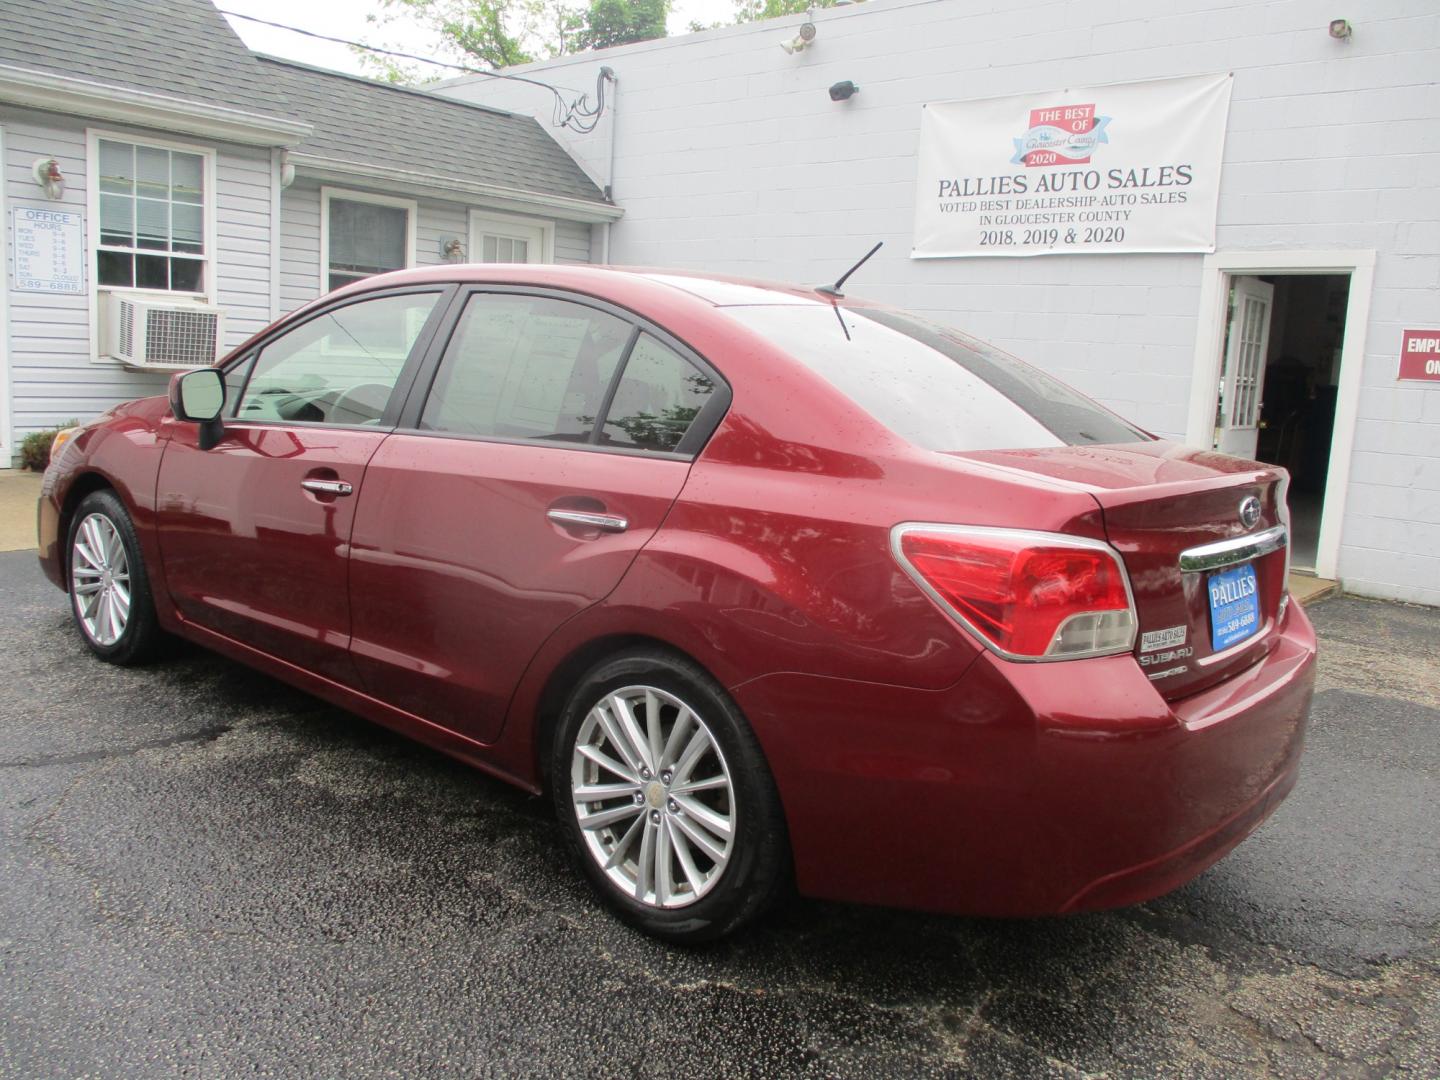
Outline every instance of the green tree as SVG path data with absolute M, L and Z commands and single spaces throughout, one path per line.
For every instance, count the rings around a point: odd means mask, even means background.
M 692 20 L 688 28 L 692 33 L 738 24 L 797 14 L 803 14 L 812 9 L 822 9 L 836 6 L 839 0 L 732 0 L 736 12 L 730 22 L 720 22 L 707 24 Z M 864 0 L 852 0 L 857 3 Z
M 739 23 L 757 21 L 794 14 L 803 14 L 812 8 L 822 8 L 834 6 L 836 0 L 775 0 L 733 0 L 736 11 L 734 22 Z
M 381 11 L 367 18 L 378 30 L 392 29 L 397 22 L 417 24 L 434 35 L 438 42 L 434 49 L 415 49 L 443 60 L 489 68 L 502 68 L 583 50 L 665 36 L 670 0 L 379 0 Z M 436 76 L 425 65 L 357 50 L 364 64 L 386 80 L 414 84 Z
M 580 36 L 583 48 L 601 48 L 658 38 L 666 36 L 666 20 L 670 6 L 670 0 L 591 0 L 587 16 L 587 26 Z

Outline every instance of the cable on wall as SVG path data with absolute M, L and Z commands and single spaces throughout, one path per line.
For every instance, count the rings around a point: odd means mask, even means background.
M 613 71 L 607 67 L 602 67 L 597 77 L 596 100 L 592 106 L 589 93 L 583 93 L 572 100 L 567 100 L 559 87 L 532 78 L 440 60 L 435 58 L 366 44 L 224 9 L 218 9 L 222 15 L 377 54 L 416 61 L 468 74 L 532 85 L 549 91 L 553 95 L 552 125 L 585 134 L 596 128 L 605 108 L 605 83 L 614 79 Z

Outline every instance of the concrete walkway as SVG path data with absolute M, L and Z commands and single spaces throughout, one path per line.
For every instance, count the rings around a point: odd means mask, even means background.
M 1311 574 L 1293 573 L 1289 576 L 1289 592 L 1299 602 L 1306 605 L 1326 597 L 1337 591 L 1338 585 L 1334 580 L 1321 578 Z
M 41 474 L 18 469 L 0 470 L 0 551 L 33 549 L 37 546 L 36 527 L 36 508 L 41 486 Z

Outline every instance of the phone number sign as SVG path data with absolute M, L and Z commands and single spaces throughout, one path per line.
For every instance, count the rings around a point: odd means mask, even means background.
M 83 215 L 78 212 L 16 206 L 12 212 L 14 264 L 14 288 L 19 291 L 59 294 L 79 294 L 85 291 L 85 251 Z
M 1407 330 L 1403 331 L 1398 379 L 1440 382 L 1440 330 Z
M 1076 88 L 1000 98 L 926 104 L 921 116 L 912 258 L 938 258 L 1093 253 L 1213 251 L 1223 142 L 1233 79 L 1228 75 L 1206 75 L 1105 86 Z

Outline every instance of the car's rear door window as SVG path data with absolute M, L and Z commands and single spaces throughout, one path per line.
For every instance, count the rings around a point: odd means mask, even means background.
M 666 452 L 675 451 L 716 390 L 716 381 L 691 364 L 677 352 L 648 333 L 642 333 L 634 345 L 606 413 L 599 440 L 600 444 Z
M 423 430 L 485 438 L 556 441 L 638 452 L 689 454 L 699 450 L 729 403 L 729 387 L 700 361 L 687 356 L 663 331 L 641 326 L 615 312 L 557 296 L 509 292 L 476 292 L 467 301 L 444 353 L 416 426 Z
M 944 451 L 1030 448 L 1143 441 L 1149 436 L 1051 376 L 971 337 L 903 312 L 885 309 L 835 307 L 819 303 L 808 305 L 724 307 L 719 310 L 761 334 L 825 378 L 892 431 L 921 447 Z
M 420 418 L 421 429 L 485 437 L 589 442 L 617 367 L 635 332 L 631 323 L 597 308 L 552 297 L 505 293 L 471 295 L 450 340 Z

